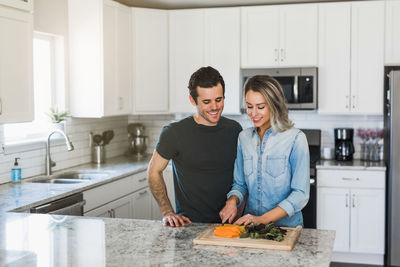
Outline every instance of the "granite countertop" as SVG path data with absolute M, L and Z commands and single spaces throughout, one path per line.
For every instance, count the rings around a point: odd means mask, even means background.
M 1 215 L 0 226 L 0 233 L 2 237 L 0 245 L 0 266 L 6 266 L 128 266 L 201 266 L 205 265 L 218 266 L 280 266 L 329 266 L 335 235 L 334 231 L 303 229 L 301 234 L 293 250 L 289 251 L 198 245 L 193 245 L 193 239 L 210 225 L 193 223 L 185 227 L 175 228 L 163 227 L 159 221 L 98 218 L 18 213 L 8 213 Z
M 100 165 L 89 163 L 62 170 L 54 173 L 54 174 L 77 170 L 81 171 L 96 172 L 104 172 L 110 175 L 106 177 L 90 180 L 81 183 L 69 184 L 34 183 L 30 182 L 33 179 L 25 179 L 20 183 L 15 184 L 9 183 L 0 185 L 0 214 L 9 211 L 25 211 L 33 207 L 80 192 L 111 182 L 136 173 L 146 170 L 151 156 L 147 156 L 139 159 L 132 157 L 119 156 L 114 158 L 107 159 L 107 163 Z
M 347 161 L 325 160 L 320 160 L 316 165 L 317 170 L 318 169 L 322 169 L 341 170 L 358 170 L 379 171 L 385 171 L 386 169 L 386 163 L 383 161 L 374 162 L 370 161 L 365 161 L 357 160 Z
M 193 245 L 193 239 L 210 225 L 194 223 L 184 227 L 177 228 L 163 227 L 160 221 L 106 218 L 99 218 L 41 214 L 17 213 L 8 211 L 24 211 L 32 207 L 79 192 L 146 170 L 150 158 L 146 157 L 139 160 L 125 157 L 117 157 L 108 160 L 107 164 L 99 166 L 95 164 L 86 164 L 60 171 L 59 173 L 73 170 L 107 172 L 110 176 L 83 183 L 73 184 L 49 184 L 24 181 L 19 184 L 5 184 L 0 186 L 0 236 L 0 266 L 151 266 L 155 265 L 180 266 L 212 264 L 214 266 L 259 266 L 261 261 L 263 265 L 282 266 L 329 266 L 334 242 L 335 231 L 303 229 L 293 251 L 284 251 L 197 245 Z

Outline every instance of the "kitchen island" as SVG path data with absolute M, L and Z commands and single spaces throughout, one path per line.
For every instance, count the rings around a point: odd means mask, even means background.
M 284 251 L 200 245 L 193 245 L 193 239 L 210 225 L 193 223 L 185 227 L 175 228 L 163 227 L 160 221 L 98 218 L 18 213 L 1 214 L 0 225 L 1 244 L 0 245 L 0 266 L 108 266 L 202 266 L 206 265 L 221 266 L 329 266 L 334 241 L 335 231 L 303 229 L 293 251 Z

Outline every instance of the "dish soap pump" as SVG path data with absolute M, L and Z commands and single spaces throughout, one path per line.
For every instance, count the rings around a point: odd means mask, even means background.
M 19 158 L 15 158 L 14 166 L 11 171 L 12 177 L 12 182 L 15 183 L 21 182 L 21 168 L 20 168 L 18 163 L 18 159 L 21 159 Z

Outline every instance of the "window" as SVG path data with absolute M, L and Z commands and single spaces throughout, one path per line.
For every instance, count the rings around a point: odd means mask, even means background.
M 33 76 L 34 98 L 34 121 L 26 123 L 4 124 L 4 139 L 6 146 L 10 144 L 16 144 L 28 142 L 32 142 L 36 140 L 43 140 L 52 128 L 51 120 L 46 114 L 50 108 L 56 106 L 60 109 L 64 109 L 65 102 L 64 95 L 64 60 L 63 37 L 39 33 L 35 33 L 33 43 Z

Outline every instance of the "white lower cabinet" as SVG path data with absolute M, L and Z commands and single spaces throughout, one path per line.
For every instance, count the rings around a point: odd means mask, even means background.
M 319 170 L 317 174 L 318 179 L 317 194 L 317 228 L 322 229 L 335 230 L 336 234 L 334 248 L 333 261 L 340 261 L 370 264 L 383 264 L 385 228 L 385 171 L 349 171 Z
M 137 219 L 152 219 L 152 213 L 151 192 L 149 188 L 148 187 L 132 194 L 132 201 L 133 207 L 132 205 L 133 214 L 132 218 Z
M 129 195 L 118 199 L 100 207 L 94 209 L 86 213 L 85 212 L 85 216 L 99 217 L 118 218 L 132 218 L 132 195 Z
M 83 192 L 86 203 L 84 207 L 84 216 L 104 217 L 115 218 L 146 219 L 152 219 L 152 208 L 151 193 L 147 181 L 147 177 L 146 170 L 137 174 L 126 177 L 121 179 Z

